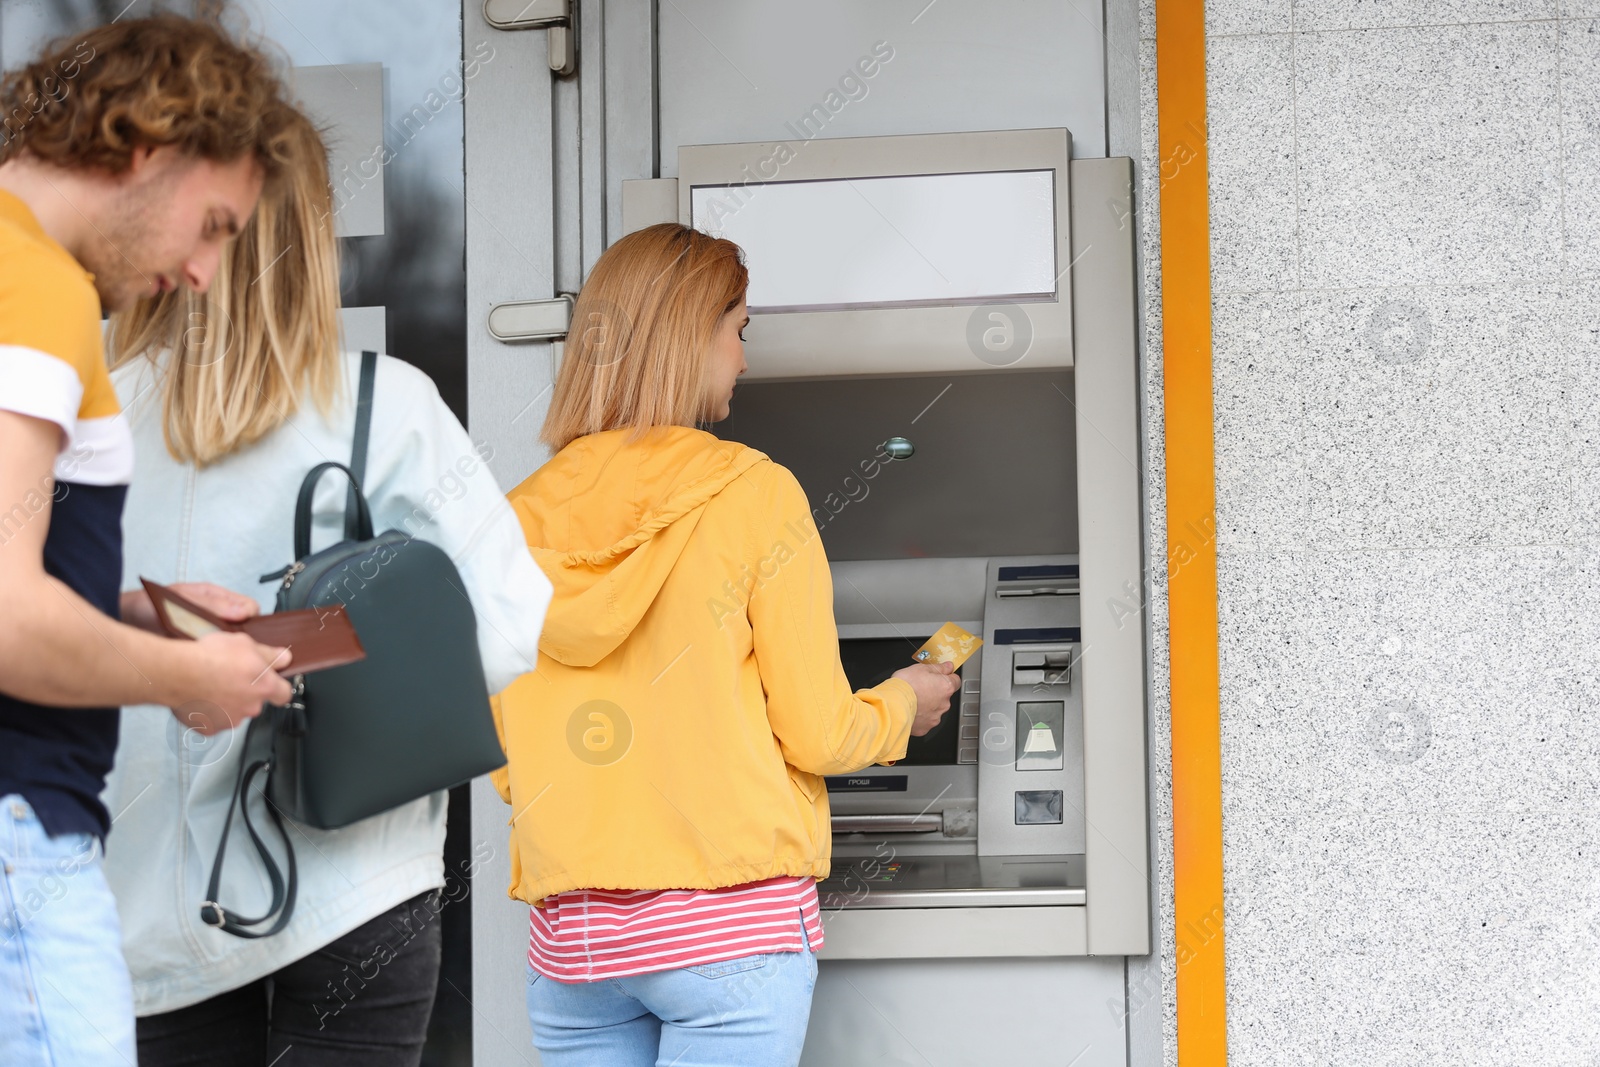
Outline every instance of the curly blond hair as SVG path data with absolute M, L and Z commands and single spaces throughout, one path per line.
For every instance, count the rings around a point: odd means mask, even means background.
M 236 42 L 218 23 L 166 13 L 116 22 L 50 44 L 34 61 L 0 79 L 0 163 L 25 154 L 58 167 L 123 173 L 136 147 L 175 146 L 187 155 L 227 163 L 252 153 L 272 179 L 286 163 L 285 138 L 295 112 L 269 59 L 258 49 Z

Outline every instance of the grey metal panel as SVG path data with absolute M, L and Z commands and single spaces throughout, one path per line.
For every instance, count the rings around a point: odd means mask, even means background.
M 894 1064 L 930 1067 L 1124 1067 L 1120 1020 L 1122 1000 L 1122 960 L 963 959 L 949 960 L 828 961 L 821 964 L 801 1067 L 889 1067 Z
M 914 639 L 919 643 L 934 633 L 946 622 L 954 622 L 971 633 L 977 634 L 983 626 L 981 618 L 970 619 L 950 618 L 948 612 L 941 612 L 936 616 L 931 613 L 920 618 L 913 616 L 893 616 L 891 621 L 884 621 L 886 616 L 879 616 L 880 621 L 862 623 L 848 622 L 836 623 L 839 639 L 844 640 L 862 638 L 889 638 L 896 637 Z M 976 663 L 977 659 L 970 659 L 968 664 Z M 877 562 L 899 562 L 895 561 L 872 561 Z
M 1086 952 L 1086 908 L 1074 906 L 895 909 L 836 909 L 824 911 L 826 942 L 819 959 L 927 959 L 1083 956 Z
M 918 765 L 898 764 L 891 767 L 872 767 L 864 770 L 857 776 L 876 775 L 904 776 L 907 780 L 905 792 L 838 792 L 829 794 L 830 812 L 835 816 L 866 815 L 916 815 L 926 813 L 939 817 L 948 810 L 973 809 L 977 802 L 977 782 L 976 767 L 971 765 Z M 850 851 L 869 849 L 883 841 L 883 831 L 852 836 L 835 829 L 833 841 L 835 859 Z M 971 837 L 966 839 L 967 850 L 972 851 Z M 919 840 L 916 847 L 920 850 L 924 844 Z
M 1010 369 L 981 374 L 741 383 L 736 390 L 729 418 L 714 428 L 718 435 L 753 446 L 792 470 L 806 492 L 828 556 L 834 560 L 891 560 L 918 557 L 966 557 L 1074 552 L 1079 496 L 1075 489 L 1072 372 Z M 880 445 L 890 436 L 907 436 L 918 448 L 909 460 L 880 461 Z
M 1081 592 L 1083 645 L 1093 657 L 1083 675 L 1086 850 L 1088 858 L 1089 948 L 1093 954 L 1143 955 L 1150 948 L 1144 642 L 1141 558 L 1141 478 L 1139 460 L 1134 240 L 1132 220 L 1106 207 L 1131 195 L 1132 161 L 1120 158 L 1074 161 L 1074 238 L 1079 261 L 1071 273 L 1078 311 L 1076 324 Z
M 1101 0 L 1038 3 L 1033 0 L 986 0 L 982 3 L 918 2 L 909 5 L 827 0 L 798 4 L 775 0 L 672 0 L 660 4 L 662 176 L 676 175 L 670 150 L 680 144 L 733 142 L 809 136 L 830 138 L 1068 125 L 1075 132 L 1079 156 L 1105 155 L 1105 112 Z M 867 77 L 855 64 L 869 61 Z
M 1061 596 L 1005 598 L 991 596 L 985 609 L 981 699 L 979 730 L 979 854 L 987 856 L 1074 854 L 1085 853 L 1084 782 L 1085 751 L 1082 728 L 1084 677 L 1100 669 L 1083 642 L 1058 641 L 1020 646 L 997 642 L 997 629 L 1081 626 L 1080 596 Z M 1060 769 L 1019 769 L 1015 760 L 1020 702 L 1059 701 L 1063 704 L 1063 729 L 1058 741 L 1062 758 Z M 1016 651 L 1066 651 L 1079 658 L 1070 686 L 1046 687 L 1014 683 L 1012 657 Z M 1061 791 L 1063 821 L 1058 824 L 1018 825 L 1015 815 L 1018 791 Z M 1078 556 L 993 557 L 989 562 L 989 585 L 996 587 L 1000 567 L 1081 563 Z M 1095 904 L 1092 876 L 1089 880 L 1089 905 Z
M 379 62 L 322 66 L 291 67 L 288 73 L 295 97 L 323 131 L 329 149 L 329 176 L 334 192 L 336 234 L 341 237 L 368 236 L 384 234 L 384 165 L 388 158 L 385 151 L 383 67 Z
M 560 149 L 554 154 L 555 281 L 558 292 L 576 293 L 580 289 L 585 276 L 582 254 L 583 164 L 581 96 L 586 82 L 593 83 L 603 71 L 597 65 L 591 78 L 586 78 L 582 60 L 575 75 L 554 78 L 552 84 L 554 125 L 553 138 Z
M 855 561 L 829 560 L 834 587 L 834 617 L 837 625 L 882 623 L 886 620 L 936 619 L 940 622 L 966 619 L 981 622 L 985 605 L 987 558 L 920 558 Z
M 553 145 L 551 79 L 547 63 L 546 31 L 498 32 L 487 26 L 477 0 L 464 0 L 463 40 L 469 54 L 480 41 L 492 44 L 496 61 L 484 65 L 465 103 L 466 142 L 467 316 L 469 426 L 475 438 L 492 448 L 491 469 L 502 487 L 514 486 L 544 460 L 546 451 L 536 440 L 552 379 L 548 344 L 508 346 L 494 340 L 487 331 L 487 313 L 496 303 L 553 296 Z M 509 900 L 508 809 L 486 778 L 472 785 L 472 838 L 495 849 L 493 856 L 473 876 L 473 948 L 474 1062 L 477 1067 L 518 1067 L 539 1061 L 531 1045 L 524 1003 L 528 906 Z
M 501 486 L 514 487 L 547 458 L 547 450 L 537 440 L 553 380 L 552 345 L 541 343 L 508 346 L 492 339 L 487 328 L 488 311 L 497 303 L 554 296 L 552 117 L 551 81 L 545 51 L 545 31 L 500 32 L 488 28 L 476 3 L 465 4 L 468 43 L 489 34 L 497 59 L 484 67 L 466 103 L 467 187 L 469 422 L 474 436 L 492 447 L 491 469 Z
M 656 3 L 652 0 L 603 0 L 605 64 L 605 153 L 606 224 L 604 244 L 609 245 L 626 232 L 622 214 L 621 182 L 632 179 L 657 178 L 656 52 L 655 45 Z M 677 218 L 675 209 L 668 221 Z
M 580 102 L 580 136 L 579 141 L 581 210 L 580 219 L 580 287 L 606 246 L 606 173 L 605 164 L 606 104 L 605 21 L 604 16 L 605 0 L 581 0 L 572 7 L 576 13 L 578 36 L 578 78 Z
M 471 832 L 474 843 L 487 843 L 494 851 L 491 859 L 476 866 L 472 878 L 472 989 L 473 1019 L 472 1042 L 474 1067 L 524 1067 L 541 1062 L 533 1048 L 524 999 L 528 944 L 528 906 L 506 898 L 506 888 L 510 883 L 507 816 L 510 811 L 486 776 L 471 784 Z M 539 59 L 544 63 L 542 38 Z
M 347 351 L 371 350 L 381 353 L 387 353 L 386 307 L 381 306 L 364 307 L 341 307 L 341 331 L 343 348 Z
M 677 179 L 625 179 L 621 184 L 622 203 L 620 229 L 612 231 L 613 239 L 658 223 L 677 221 L 678 213 Z

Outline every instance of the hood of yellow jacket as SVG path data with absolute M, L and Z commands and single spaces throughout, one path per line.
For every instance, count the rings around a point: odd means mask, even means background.
M 677 563 L 708 502 L 727 485 L 769 457 L 755 449 L 686 427 L 657 427 L 635 442 L 626 430 L 605 431 L 576 439 L 507 495 L 521 523 L 528 546 L 555 588 L 540 640 L 540 651 L 565 665 L 585 668 L 601 661 L 625 640 L 648 610 Z

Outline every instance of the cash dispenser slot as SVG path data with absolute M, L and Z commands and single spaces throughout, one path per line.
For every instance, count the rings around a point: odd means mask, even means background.
M 831 815 L 831 825 L 833 833 L 933 833 L 943 830 L 943 813 L 917 813 L 913 814 L 863 814 Z
M 1064 905 L 1081 906 L 1087 902 L 1083 855 L 897 857 L 837 862 L 830 877 L 818 885 L 821 906 L 826 909 L 949 908 Z

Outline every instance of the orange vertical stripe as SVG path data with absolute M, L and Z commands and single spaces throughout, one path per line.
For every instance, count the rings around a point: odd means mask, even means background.
M 1178 1060 L 1179 1067 L 1221 1067 L 1226 1064 L 1221 785 L 1214 460 L 1204 9 L 1203 0 L 1156 0 L 1157 92 L 1160 164 L 1160 202 L 1171 693 Z

